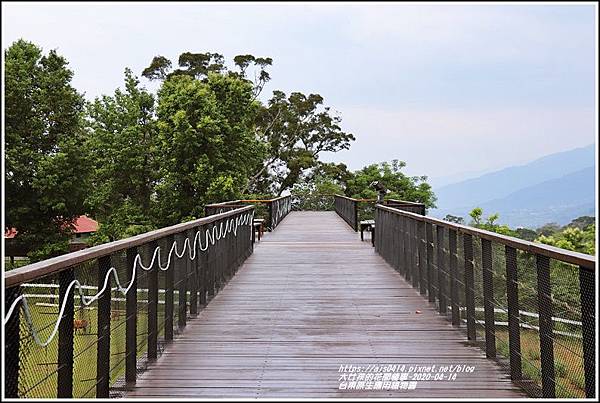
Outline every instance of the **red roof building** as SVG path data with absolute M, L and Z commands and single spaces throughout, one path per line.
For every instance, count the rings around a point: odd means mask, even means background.
M 76 220 L 74 224 L 75 228 L 73 232 L 75 234 L 90 234 L 96 232 L 98 229 L 98 222 L 84 215 L 80 215 Z M 10 239 L 14 238 L 18 231 L 14 227 L 6 230 L 4 235 L 5 239 Z

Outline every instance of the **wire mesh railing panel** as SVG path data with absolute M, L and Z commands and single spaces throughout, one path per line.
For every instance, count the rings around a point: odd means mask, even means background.
M 583 362 L 583 346 L 582 323 L 579 274 L 580 267 L 554 260 L 550 260 L 550 279 L 552 294 L 552 319 L 553 330 L 552 334 L 554 363 L 554 371 L 557 397 L 585 397 L 585 374 Z
M 457 327 L 466 326 L 468 340 L 476 341 L 489 358 L 494 358 L 531 397 L 595 397 L 595 261 L 594 257 L 517 239 L 386 207 L 378 207 L 376 211 L 377 227 L 376 251 L 389 262 L 394 250 L 401 254 L 401 271 L 409 282 Z M 416 253 L 413 242 L 405 247 L 405 236 L 423 246 Z M 420 281 L 415 281 L 416 272 Z
M 182 329 L 197 310 L 198 288 L 210 289 L 218 279 L 221 286 L 232 277 L 238 267 L 252 252 L 252 231 L 253 207 L 247 207 L 216 217 L 209 217 L 135 237 L 130 240 L 118 241 L 17 269 L 6 275 L 4 331 L 7 336 L 5 360 L 6 397 L 63 398 L 118 397 L 148 363 L 159 356 L 168 340 L 172 340 L 175 326 Z M 199 275 L 201 269 L 213 276 Z
M 28 314 L 23 309 L 19 309 L 21 318 L 18 332 L 19 336 L 18 357 L 19 361 L 18 372 L 19 379 L 18 388 L 19 397 L 38 398 L 47 396 L 57 397 L 58 362 L 59 340 L 56 324 L 56 319 L 59 315 L 60 307 L 60 280 L 58 275 L 51 275 L 21 286 L 19 293 L 27 298 Z M 5 335 L 7 342 L 11 339 L 11 329 L 5 329 Z M 10 368 L 6 368 L 6 377 L 11 377 L 15 375 Z M 37 334 L 33 333 L 31 328 L 35 323 Z M 41 347 L 38 342 L 45 344 Z M 68 308 L 73 309 L 73 304 Z

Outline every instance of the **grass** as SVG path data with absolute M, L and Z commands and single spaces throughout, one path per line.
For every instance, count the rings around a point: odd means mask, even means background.
M 14 265 L 11 261 L 9 257 L 5 257 L 4 259 L 5 267 L 5 271 L 11 270 L 20 267 L 24 266 L 30 263 L 28 258 L 15 258 L 14 261 Z
M 584 372 L 582 356 L 582 344 L 580 339 L 571 338 L 567 337 L 555 336 L 554 350 L 556 390 L 557 397 L 568 398 L 585 398 L 584 383 Z M 541 385 L 541 361 L 539 343 L 539 334 L 534 331 L 522 330 L 520 336 L 521 343 L 522 365 L 523 375 Z M 496 329 L 497 350 L 499 355 L 509 357 L 508 342 L 508 332 L 504 329 Z
M 46 398 L 56 396 L 57 384 L 57 367 L 58 335 L 46 348 L 36 345 L 22 319 L 21 332 L 21 363 L 19 379 L 19 390 L 25 397 L 38 398 Z M 83 309 L 76 307 L 75 319 L 84 319 L 88 321 L 88 327 L 85 333 L 82 329 L 75 330 L 74 339 L 73 397 L 95 397 L 97 349 L 97 316 L 95 307 Z M 113 302 L 112 306 L 110 358 L 111 364 L 110 383 L 112 384 L 120 377 L 124 376 L 125 366 L 125 350 L 126 334 L 124 302 Z M 49 298 L 30 298 L 29 305 L 35 329 L 42 329 L 39 336 L 44 342 L 51 333 L 58 315 L 58 307 L 39 305 L 42 301 L 47 304 L 57 302 Z M 138 358 L 144 354 L 146 349 L 147 316 L 144 311 L 139 311 L 137 320 L 138 336 Z M 159 329 L 164 320 L 164 314 L 159 304 Z M 138 299 L 147 299 L 146 293 L 138 292 Z

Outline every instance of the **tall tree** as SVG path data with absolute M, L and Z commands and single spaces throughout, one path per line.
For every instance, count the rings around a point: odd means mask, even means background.
M 160 170 L 160 181 L 157 187 L 157 198 L 163 225 L 172 224 L 188 218 L 201 216 L 204 203 L 236 198 L 249 175 L 250 169 L 262 156 L 263 150 L 254 133 L 253 128 L 256 104 L 253 100 L 253 85 L 235 75 L 209 72 L 206 79 L 199 80 L 188 75 L 174 75 L 165 80 L 158 94 L 158 123 L 161 151 L 164 161 Z
M 261 140 L 268 145 L 268 153 L 266 157 L 256 168 L 255 172 L 247 183 L 246 190 L 257 192 L 264 192 L 270 190 L 278 194 L 290 188 L 301 179 L 302 175 L 318 165 L 319 154 L 323 152 L 336 152 L 350 147 L 350 142 L 355 139 L 353 134 L 344 132 L 340 127 L 341 117 L 331 112 L 330 107 L 323 106 L 323 97 L 318 94 L 311 94 L 307 96 L 298 92 L 291 93 L 289 97 L 282 91 L 274 91 L 273 96 L 269 101 L 267 106 L 263 107 L 258 117 L 258 130 Z
M 82 146 L 84 136 L 83 125 L 83 98 L 71 85 L 73 73 L 67 66 L 67 60 L 52 50 L 45 56 L 37 45 L 23 40 L 18 40 L 5 50 L 5 109 L 6 225 L 18 229 L 18 239 L 30 246 L 32 260 L 36 260 L 65 252 L 74 220 L 84 212 L 84 200 L 88 190 L 87 183 L 88 161 L 85 150 Z
M 347 180 L 346 195 L 350 197 L 361 198 L 377 198 L 377 193 L 370 185 L 375 181 L 381 181 L 388 190 L 387 197 L 391 198 L 423 203 L 428 208 L 435 207 L 435 203 L 436 199 L 430 185 L 426 182 L 427 176 L 407 176 L 402 171 L 406 164 L 402 161 L 394 160 L 391 163 L 385 162 L 377 164 L 371 164 L 353 173 L 352 177 Z
M 96 242 L 119 239 L 147 231 L 155 227 L 153 194 L 158 176 L 158 169 L 160 152 L 156 124 L 154 116 L 154 96 L 139 86 L 139 81 L 129 69 L 125 69 L 125 90 L 117 89 L 112 96 L 104 96 L 87 105 L 92 132 L 87 143 L 93 162 L 92 182 L 94 191 L 89 194 L 86 201 L 94 215 L 101 223 L 100 228 L 95 238 Z

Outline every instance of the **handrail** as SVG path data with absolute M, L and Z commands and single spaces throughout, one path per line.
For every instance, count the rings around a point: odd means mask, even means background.
M 375 250 L 416 289 L 458 328 L 466 324 L 466 336 L 470 342 L 476 342 L 484 334 L 484 343 L 479 343 L 489 359 L 509 359 L 511 380 L 524 387 L 532 396 L 556 397 L 558 387 L 563 397 L 577 397 L 584 393 L 586 397 L 595 397 L 595 331 L 596 319 L 595 296 L 595 256 L 528 241 L 505 235 L 377 204 L 375 212 Z M 561 337 L 570 337 L 569 358 L 575 364 L 568 369 L 575 372 L 573 376 L 585 381 L 578 391 L 566 390 L 559 379 L 565 377 L 554 370 L 565 360 L 561 353 L 555 358 L 555 346 L 565 346 Z M 521 330 L 536 331 L 539 345 L 534 347 L 539 357 L 540 367 L 529 362 L 531 347 L 522 352 L 520 338 L 531 336 Z M 522 302 L 533 309 L 537 324 L 520 318 Z M 505 336 L 496 336 L 498 325 L 507 326 L 508 344 Z M 506 320 L 496 321 L 496 313 L 506 316 Z M 567 329 L 555 328 L 554 322 L 561 322 L 561 327 L 571 326 Z M 541 373 L 541 377 L 529 370 L 531 365 Z M 497 347 L 497 341 L 501 342 L 502 350 Z M 532 267 L 534 272 L 523 270 Z
M 240 209 L 225 212 L 159 229 L 135 236 L 111 242 L 81 250 L 27 265 L 5 272 L 4 276 L 5 280 L 5 287 L 11 287 L 34 280 L 34 279 L 56 273 L 86 261 L 108 255 L 123 250 L 134 247 L 177 233 L 202 225 L 206 225 L 231 216 L 253 209 L 253 206 L 247 206 Z
M 581 266 L 589 270 L 595 269 L 596 260 L 595 256 L 573 251 L 567 250 L 549 245 L 529 241 L 518 238 L 464 225 L 405 211 L 390 207 L 377 204 L 376 207 L 389 212 L 425 222 L 454 229 L 461 233 L 471 234 L 491 241 L 496 241 L 515 248 L 532 253 L 539 254 L 568 263 Z
M 105 398 L 123 388 L 121 383 L 134 384 L 141 364 L 155 360 L 165 343 L 174 340 L 175 328 L 184 329 L 188 316 L 195 317 L 200 307 L 208 303 L 234 275 L 239 267 L 253 253 L 252 222 L 255 206 L 246 206 L 237 209 L 168 227 L 28 265 L 5 273 L 5 313 L 3 319 L 5 335 L 5 397 L 86 397 L 93 396 Z M 41 296 L 47 300 L 43 304 L 27 302 L 33 297 L 36 302 L 39 295 L 28 294 L 25 290 L 34 284 L 56 290 Z M 57 368 L 39 372 L 39 356 L 45 356 L 44 362 L 50 360 Z M 40 306 L 57 307 L 43 312 L 57 315 L 50 320 L 40 321 Z M 125 340 L 125 349 L 118 352 L 121 356 L 117 357 L 110 339 Z M 95 380 L 83 368 L 96 364 L 95 383 L 81 383 Z M 76 329 L 81 329 L 85 335 L 94 335 L 92 339 L 78 335 Z M 121 320 L 118 324 L 111 326 L 112 319 Z M 121 373 L 119 367 L 124 369 L 124 375 L 114 378 Z M 95 333 L 88 332 L 91 326 Z M 140 350 L 143 344 L 145 353 Z
M 205 213 L 207 216 L 211 215 L 215 212 L 222 211 L 226 209 L 232 209 L 240 207 L 244 205 L 244 203 L 260 203 L 268 205 L 268 218 L 265 226 L 272 231 L 291 210 L 291 195 L 283 195 L 285 196 L 280 196 L 270 199 L 244 199 L 228 201 L 217 203 L 209 204 L 205 206 Z M 280 206 L 281 202 L 286 204 L 284 206 Z

